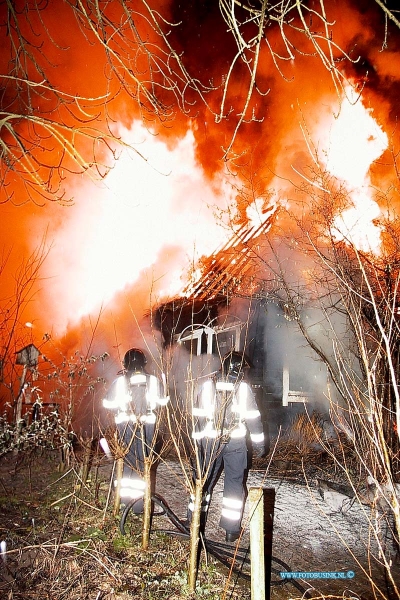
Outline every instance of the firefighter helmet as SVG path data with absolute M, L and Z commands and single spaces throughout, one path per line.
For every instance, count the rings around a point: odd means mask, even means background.
M 243 372 L 245 368 L 252 367 L 249 361 L 244 354 L 236 351 L 229 351 L 222 359 L 221 368 L 222 373 L 226 377 L 238 378 Z
M 144 354 L 141 350 L 136 348 L 132 348 L 125 353 L 123 361 L 123 365 L 126 371 L 131 372 L 135 372 L 139 373 L 144 372 L 144 368 L 146 364 L 147 360 Z

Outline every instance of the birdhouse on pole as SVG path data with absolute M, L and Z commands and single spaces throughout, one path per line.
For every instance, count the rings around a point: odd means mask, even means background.
M 28 345 L 16 352 L 16 364 L 22 365 L 28 369 L 34 370 L 37 368 L 40 352 L 33 343 Z
M 17 423 L 21 420 L 22 410 L 22 404 L 25 387 L 25 381 L 28 369 L 32 372 L 32 379 L 36 379 L 37 375 L 37 368 L 40 352 L 33 343 L 16 352 L 16 364 L 23 365 L 23 372 L 21 377 L 19 393 L 16 400 L 15 409 L 15 422 Z

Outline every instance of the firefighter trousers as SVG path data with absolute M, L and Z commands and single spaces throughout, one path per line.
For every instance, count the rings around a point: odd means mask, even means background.
M 247 474 L 248 460 L 246 438 L 229 438 L 225 443 L 220 439 L 205 438 L 200 442 L 199 449 L 203 473 L 206 478 L 204 486 L 203 504 L 208 504 L 203 509 L 206 514 L 207 512 L 212 492 L 223 470 L 224 474 L 224 484 L 220 525 L 228 533 L 240 533 L 245 497 L 245 483 Z
M 133 512 L 139 514 L 143 512 L 143 499 L 145 484 L 143 479 L 144 467 L 144 460 L 151 452 L 154 442 L 155 424 L 140 424 L 128 422 L 130 423 L 123 423 L 118 426 L 119 437 L 127 451 L 124 460 L 124 464 L 121 485 L 121 500 L 138 499 L 133 506 Z

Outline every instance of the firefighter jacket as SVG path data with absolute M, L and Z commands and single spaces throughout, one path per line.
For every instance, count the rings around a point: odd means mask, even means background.
M 161 385 L 157 377 L 144 373 L 124 373 L 117 377 L 112 384 L 107 395 L 103 400 L 103 406 L 108 409 L 115 411 L 115 423 L 118 425 L 131 422 L 132 423 L 154 424 L 156 421 L 156 415 L 155 411 L 157 407 L 166 405 L 170 399 L 161 393 Z
M 225 437 L 229 439 L 235 439 L 245 438 L 248 431 L 252 443 L 260 448 L 264 448 L 264 436 L 261 415 L 256 403 L 255 397 L 250 385 L 244 381 L 217 380 L 208 380 L 204 382 L 198 395 L 196 404 L 193 408 L 193 416 L 195 420 L 195 426 L 192 434 L 194 439 L 201 440 L 205 438 L 216 438 Z

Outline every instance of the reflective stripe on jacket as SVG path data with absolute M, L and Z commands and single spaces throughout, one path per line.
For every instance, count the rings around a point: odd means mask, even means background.
M 118 424 L 131 422 L 134 423 L 145 423 L 154 424 L 156 421 L 156 416 L 153 411 L 159 406 L 165 406 L 168 402 L 170 397 L 163 397 L 160 392 L 160 382 L 154 375 L 144 374 L 123 374 L 118 376 L 111 386 L 107 395 L 103 400 L 103 406 L 108 409 L 116 411 L 115 418 L 115 423 Z
M 255 401 L 255 397 L 250 385 L 243 381 L 237 383 L 220 380 L 206 380 L 200 390 L 196 404 L 193 408 L 193 416 L 197 422 L 192 434 L 193 438 L 199 440 L 205 438 L 215 438 L 226 435 L 232 438 L 244 438 L 249 429 L 251 441 L 258 444 L 264 443 L 264 436 L 260 412 Z

